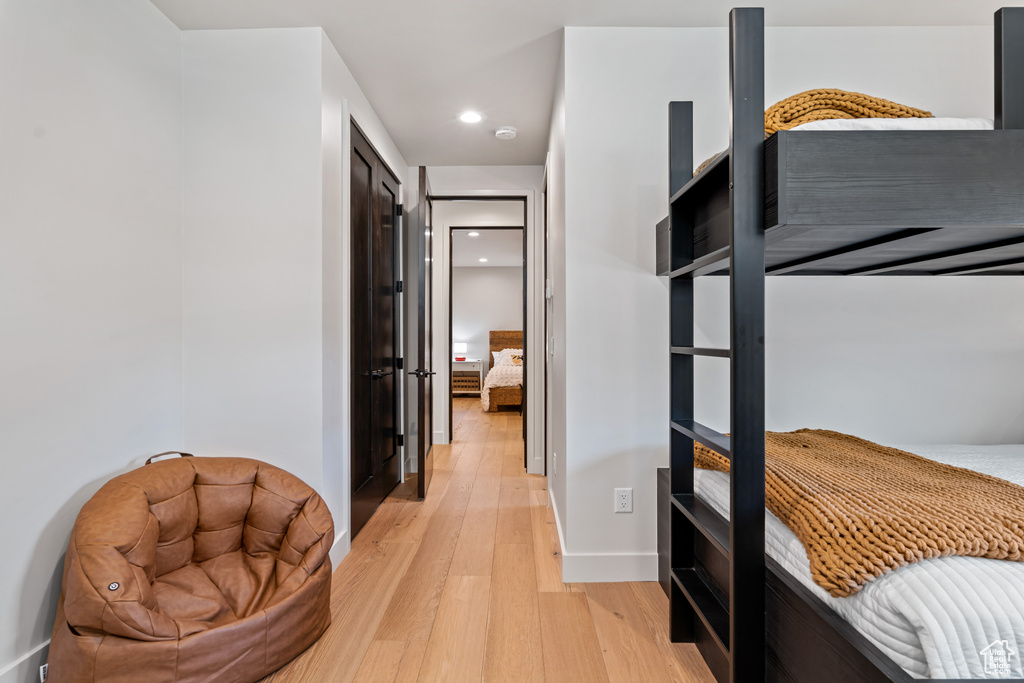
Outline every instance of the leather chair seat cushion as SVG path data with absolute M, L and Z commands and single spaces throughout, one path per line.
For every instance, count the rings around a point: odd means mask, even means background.
M 275 572 L 277 559 L 269 554 L 253 556 L 240 550 L 210 559 L 205 562 L 186 566 L 156 579 L 153 585 L 154 596 L 159 608 L 178 625 L 178 638 L 186 637 L 196 632 L 246 618 L 264 608 L 270 601 L 276 590 Z

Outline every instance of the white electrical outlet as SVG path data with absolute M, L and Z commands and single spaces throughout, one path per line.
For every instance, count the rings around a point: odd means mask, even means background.
M 48 674 L 48 663 L 41 665 L 39 669 L 40 683 L 46 683 L 47 678 Z
M 633 509 L 633 505 L 632 488 L 618 488 L 614 489 L 615 501 L 614 511 L 617 513 L 632 513 Z

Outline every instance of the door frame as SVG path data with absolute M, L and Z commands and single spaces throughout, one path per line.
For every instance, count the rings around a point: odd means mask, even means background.
M 454 190 L 430 196 L 434 201 L 522 201 L 524 205 L 524 235 L 526 256 L 524 272 L 526 299 L 524 321 L 524 349 L 528 365 L 524 378 L 524 420 L 526 469 L 529 474 L 543 474 L 545 449 L 543 423 L 543 376 L 546 364 L 546 354 L 541 351 L 539 356 L 533 350 L 546 348 L 543 337 L 544 289 L 542 264 L 544 244 L 538 228 L 542 223 L 535 190 Z M 450 363 L 450 347 L 435 350 L 435 361 Z M 446 243 L 451 237 L 447 234 L 436 234 L 442 228 L 447 231 L 448 227 L 435 224 L 433 228 L 437 244 Z M 435 427 L 434 444 L 448 443 L 451 435 L 450 425 L 446 425 L 446 438 L 439 438 Z M 441 395 L 435 383 L 434 400 L 451 400 Z M 439 273 L 447 273 L 447 264 L 440 264 Z M 439 265 L 437 257 L 439 252 L 435 251 L 435 268 Z M 435 272 L 435 284 L 438 276 Z
M 523 269 L 522 310 L 524 349 L 524 376 L 523 409 L 524 423 L 523 438 L 526 439 L 526 393 L 527 389 L 526 378 L 529 372 L 529 358 L 526 354 L 527 329 L 526 325 L 527 315 L 527 228 L 525 224 L 523 226 L 459 225 L 446 226 L 447 237 L 449 246 L 448 251 L 447 277 L 448 287 L 447 331 L 448 349 L 453 342 L 453 241 L 453 232 L 457 230 L 517 230 L 522 231 L 523 254 L 522 271 Z M 453 432 L 453 394 L 452 387 L 454 379 L 452 353 L 447 355 L 448 397 L 448 431 L 450 436 Z M 489 363 L 490 359 L 485 357 L 480 361 Z M 528 460 L 524 450 L 524 467 Z
M 433 260 L 430 256 L 434 238 L 433 229 L 432 202 L 426 166 L 419 166 L 418 170 L 417 187 L 418 194 L 415 225 L 416 301 L 416 331 L 417 339 L 416 358 L 408 357 L 407 367 L 416 364 L 419 371 L 424 364 L 432 376 L 416 379 L 416 413 L 417 425 L 416 446 L 417 468 L 417 495 L 419 499 L 425 499 L 432 476 L 434 374 L 433 367 L 433 355 L 424 353 L 424 347 L 433 348 L 432 339 L 434 327 L 433 304 Z M 429 429 L 423 429 L 424 422 L 431 424 Z M 429 397 L 429 412 L 424 405 Z M 425 363 L 420 363 L 420 357 L 425 357 Z M 423 294 L 429 288 L 430 296 Z M 421 259 L 425 257 L 428 268 Z M 407 233 L 412 239 L 412 230 Z M 429 391 L 424 383 L 429 383 Z M 430 444 L 424 447 L 425 440 Z

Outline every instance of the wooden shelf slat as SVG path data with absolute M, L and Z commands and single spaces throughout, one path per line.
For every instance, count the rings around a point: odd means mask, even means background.
M 728 150 L 718 155 L 719 156 L 699 173 L 695 175 L 679 190 L 670 198 L 670 205 L 681 199 L 704 183 L 713 172 L 723 164 L 728 164 L 730 156 Z
M 693 420 L 672 421 L 672 428 L 686 435 L 720 454 L 725 457 L 731 459 L 731 440 L 729 436 L 720 433 Z
M 730 534 L 729 521 L 693 494 L 676 494 L 672 496 L 672 504 L 711 542 L 713 546 L 726 556 L 730 555 Z
M 698 616 L 707 628 L 714 641 L 727 656 L 730 650 L 729 641 L 729 612 L 694 569 L 672 569 L 671 574 L 674 581 L 689 602 Z
M 685 347 L 675 346 L 670 348 L 672 354 L 682 355 L 703 356 L 728 358 L 732 355 L 730 349 L 691 347 Z
M 671 271 L 670 278 L 687 277 L 695 277 L 712 273 L 727 267 L 722 265 L 728 261 L 731 253 L 730 247 L 726 246 L 712 252 L 696 259 L 691 263 Z

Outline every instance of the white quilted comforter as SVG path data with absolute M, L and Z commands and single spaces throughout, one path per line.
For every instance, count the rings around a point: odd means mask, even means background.
M 833 598 L 812 581 L 807 554 L 797 537 L 777 518 L 766 510 L 766 549 L 768 554 L 915 678 L 1024 678 L 1021 658 L 1024 654 L 1024 563 L 954 556 L 923 561 L 900 569 L 869 582 L 859 593 L 847 598 Z M 901 446 L 897 448 L 952 465 L 967 468 L 1024 485 L 1024 445 L 1008 446 Z M 699 496 L 728 518 L 729 485 L 726 473 L 696 469 L 694 487 Z
M 481 397 L 482 407 L 484 411 L 489 411 L 489 398 L 490 388 L 495 387 L 516 387 L 523 383 L 523 365 L 516 365 L 509 363 L 494 365 L 486 376 L 484 384 L 481 392 Z

